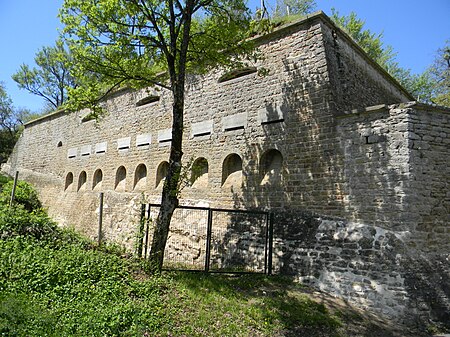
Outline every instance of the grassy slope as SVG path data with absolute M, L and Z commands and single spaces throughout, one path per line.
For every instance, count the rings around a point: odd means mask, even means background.
M 159 276 L 148 276 L 144 271 L 146 262 L 122 257 L 119 248 L 105 245 L 100 248 L 72 232 L 58 229 L 42 210 L 28 211 L 23 205 L 35 205 L 36 197 L 31 189 L 20 185 L 17 202 L 22 204 L 9 209 L 9 187 L 0 192 L 0 336 L 249 336 L 418 336 L 369 316 L 329 296 L 317 293 L 294 282 L 289 278 L 276 276 L 270 277 L 259 275 L 207 275 L 200 273 L 165 273 Z
M 256 275 L 233 276 L 227 275 L 207 275 L 199 273 L 166 273 L 161 276 L 148 276 L 143 272 L 139 262 L 125 259 L 109 252 L 94 249 L 85 243 L 65 244 L 61 242 L 44 243 L 26 238 L 15 238 L 0 241 L 0 336 L 237 336 L 393 336 L 392 327 L 384 327 L 382 323 L 366 317 L 359 312 L 324 295 L 316 294 L 287 278 Z

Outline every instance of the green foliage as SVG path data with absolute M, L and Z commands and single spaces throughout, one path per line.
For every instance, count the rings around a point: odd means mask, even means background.
M 3 295 L 0 299 L 0 331 L 19 336 L 133 336 L 142 335 L 147 330 L 154 330 L 167 320 L 161 313 L 161 295 L 166 287 L 156 278 L 137 282 L 132 278 L 125 261 L 116 256 L 93 250 L 86 250 L 76 245 L 62 244 L 51 246 L 21 237 L 0 241 L 1 274 L 0 287 Z
M 24 181 L 18 181 L 16 186 L 15 193 L 14 202 L 19 204 L 23 206 L 26 210 L 31 211 L 41 209 L 42 205 L 39 199 L 38 194 L 30 184 Z M 0 194 L 0 204 L 8 204 L 10 200 L 11 194 L 13 188 L 14 182 L 11 180 L 4 185 Z
M 8 180 L 2 187 L 0 193 L 0 238 L 2 239 L 19 236 L 27 236 L 39 239 L 51 240 L 56 239 L 57 229 L 56 223 L 50 219 L 45 211 L 40 207 L 42 206 L 36 191 L 27 182 L 18 181 L 15 192 L 15 201 L 11 208 L 9 205 L 11 193 L 13 186 L 13 180 Z
M 29 332 L 33 332 L 33 336 L 55 336 L 48 327 L 57 325 L 56 319 L 45 306 L 40 304 L 37 300 L 32 297 L 22 293 L 16 294 L 1 291 L 0 294 L 0 336 L 27 336 Z
M 336 335 L 341 322 L 323 306 L 295 292 L 300 287 L 287 278 L 247 275 L 237 277 L 182 273 L 168 274 L 161 276 L 148 276 L 143 273 L 141 261 L 122 259 L 118 256 L 65 242 L 47 243 L 24 237 L 17 237 L 0 241 L 0 333 L 9 336 L 221 336 L 272 336 L 298 327 L 305 331 L 319 331 L 329 336 Z
M 445 46 L 439 49 L 437 52 L 436 58 L 433 64 L 429 68 L 426 73 L 429 76 L 431 84 L 432 95 L 431 101 L 439 105 L 450 107 L 450 40 L 447 40 Z
M 0 84 L 0 164 L 5 162 L 12 151 L 19 135 L 20 128 L 24 120 L 30 113 L 26 110 L 21 110 L 14 107 L 11 99 L 6 92 L 6 91 L 1 81 Z
M 305 15 L 310 13 L 314 11 L 316 7 L 316 3 L 315 0 L 276 0 L 276 9 L 274 15 L 274 17 L 294 15 Z
M 52 111 L 65 103 L 67 99 L 67 89 L 75 87 L 75 81 L 70 72 L 72 67 L 72 61 L 70 53 L 66 49 L 62 41 L 58 40 L 54 46 L 48 47 L 44 47 L 37 52 L 35 58 L 36 68 L 30 68 L 27 64 L 22 64 L 19 69 L 12 77 L 14 81 L 18 84 L 19 88 L 24 89 L 33 94 L 43 98 L 49 106 L 47 110 Z
M 11 181 L 12 178 L 11 178 L 7 176 L 5 176 L 0 173 L 0 192 L 2 191 L 3 187 L 7 182 Z
M 394 60 L 396 54 L 391 46 L 384 46 L 383 40 L 383 33 L 376 34 L 365 28 L 365 21 L 359 18 L 355 12 L 351 12 L 348 16 L 343 15 L 341 16 L 333 7 L 331 18 L 338 26 L 348 33 L 371 58 L 385 68 Z
M 86 107 L 97 113 L 101 111 L 98 105 L 99 100 L 116 88 L 123 86 L 138 88 L 158 85 L 171 90 L 171 85 L 179 75 L 202 73 L 218 65 L 229 65 L 236 62 L 238 54 L 248 51 L 246 43 L 242 43 L 247 35 L 249 16 L 243 1 L 233 0 L 203 2 L 195 0 L 190 1 L 182 6 L 172 6 L 170 1 L 149 1 L 142 3 L 137 1 L 103 0 L 96 3 L 78 0 L 66 0 L 60 14 L 62 21 L 65 25 L 64 33 L 75 59 L 73 72 L 81 86 L 70 90 L 71 103 L 70 107 L 77 110 Z
M 47 239 L 45 240 L 53 239 L 57 228 L 56 223 L 52 221 L 42 209 L 35 210 L 30 212 L 21 205 L 15 205 L 11 207 L 1 204 L 0 205 L 0 238 L 3 239 L 18 236 L 30 236 L 39 239 Z

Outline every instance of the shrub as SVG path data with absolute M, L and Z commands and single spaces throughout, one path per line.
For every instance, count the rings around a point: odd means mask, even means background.
M 0 203 L 0 238 L 3 239 L 15 236 L 30 236 L 38 239 L 51 238 L 57 230 L 57 224 L 48 217 L 45 211 L 41 209 L 37 209 L 30 212 L 21 204 L 14 205 L 11 207 Z
M 0 175 L 0 191 L 2 190 L 2 186 L 7 183 L 7 182 L 11 180 L 11 178 L 3 175 L 1 173 Z
M 36 210 L 42 207 L 42 205 L 38 197 L 37 193 L 31 185 L 23 181 L 18 181 L 16 188 L 15 193 L 14 201 L 19 204 L 23 205 L 26 210 L 31 211 Z M 0 193 L 0 203 L 5 204 L 9 203 L 14 182 L 11 180 L 4 184 L 2 189 Z

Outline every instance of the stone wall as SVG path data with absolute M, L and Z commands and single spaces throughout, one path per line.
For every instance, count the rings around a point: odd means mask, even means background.
M 449 226 L 449 110 L 412 103 L 385 105 L 409 101 L 409 95 L 324 16 L 320 13 L 256 39 L 263 58 L 250 66 L 246 75 L 222 81 L 225 70 L 217 70 L 205 76 L 189 76 L 187 91 L 183 157 L 188 182 L 181 191 L 181 202 L 185 204 L 217 207 L 270 210 L 279 214 L 275 230 L 275 268 L 281 272 L 293 273 L 325 290 L 343 295 L 357 303 L 387 313 L 406 313 L 409 306 L 421 314 L 431 313 L 436 317 L 445 317 L 450 287 L 434 270 L 448 276 Z M 107 113 L 98 120 L 89 120 L 89 110 L 72 113 L 60 111 L 27 124 L 8 162 L 2 169 L 11 174 L 18 169 L 21 178 L 34 183 L 50 214 L 63 225 L 72 226 L 95 239 L 97 233 L 99 191 L 105 193 L 104 235 L 107 240 L 118 241 L 133 249 L 142 201 L 159 203 L 169 153 L 171 136 L 171 97 L 168 91 L 151 88 L 139 91 L 121 90 L 110 97 L 106 103 Z M 437 279 L 440 283 L 433 293 L 425 291 Z M 254 68 L 268 70 L 268 75 L 260 77 Z

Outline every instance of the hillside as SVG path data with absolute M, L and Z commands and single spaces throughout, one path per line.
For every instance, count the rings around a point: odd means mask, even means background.
M 161 275 L 147 275 L 145 261 L 130 257 L 119 247 L 107 244 L 100 247 L 70 230 L 58 228 L 41 208 L 34 190 L 25 183 L 19 184 L 14 207 L 9 208 L 8 203 L 11 184 L 7 183 L 0 195 L 0 336 L 252 336 L 341 336 L 384 336 L 421 336 L 419 332 L 391 323 L 356 309 L 344 302 L 296 283 L 292 278 L 277 276 L 208 274 L 198 273 L 166 272 Z

